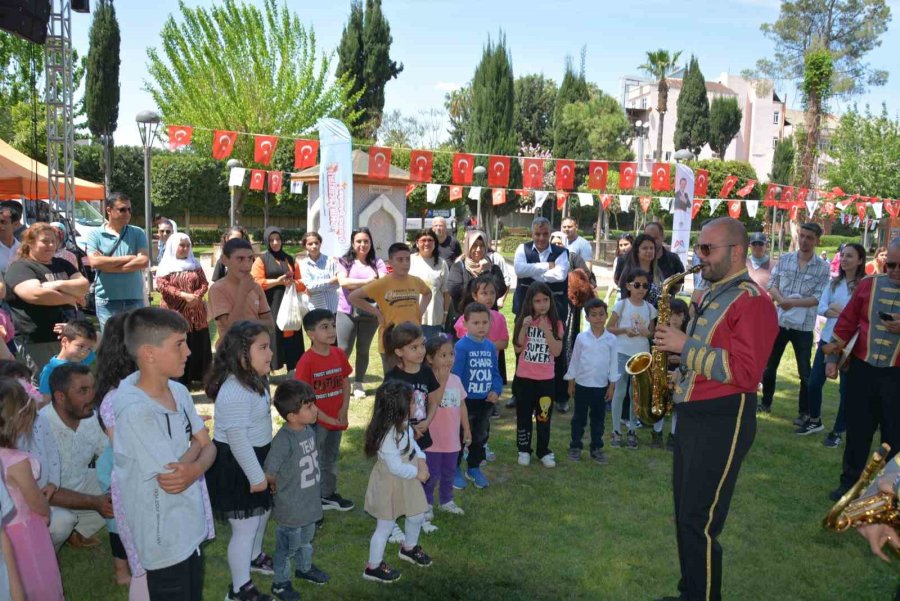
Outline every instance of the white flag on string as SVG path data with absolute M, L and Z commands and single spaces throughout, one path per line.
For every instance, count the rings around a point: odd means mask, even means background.
M 875 214 L 877 219 L 881 220 L 883 213 L 883 205 L 880 201 L 875 203 L 871 203 L 870 207 L 871 206 Z
M 229 186 L 234 187 L 239 187 L 243 185 L 243 181 L 246 173 L 246 168 L 240 167 L 233 167 L 230 172 L 229 182 Z
M 482 187 L 478 186 L 474 186 L 469 189 L 468 198 L 474 200 L 478 200 L 481 195 Z
M 722 202 L 722 199 L 715 198 L 711 198 L 709 199 L 710 209 L 710 215 L 713 215 L 716 211 L 718 207 Z
M 819 200 L 807 200 L 805 202 L 808 214 L 811 218 L 814 214 L 819 205 Z
M 627 212 L 631 204 L 634 195 L 619 195 L 620 207 L 621 212 Z
M 437 198 L 441 188 L 441 184 L 434 184 L 430 183 L 426 185 L 426 201 L 431 204 L 435 204 L 437 202 Z
M 593 196 L 589 193 L 579 192 L 577 194 L 579 201 L 579 205 L 583 207 L 586 206 L 593 206 Z
M 758 210 L 759 202 L 758 200 L 746 200 L 745 203 L 747 213 L 750 218 L 755 218 Z
M 534 194 L 535 199 L 534 203 L 535 211 L 536 212 L 541 209 L 544 203 L 548 197 L 549 193 L 548 191 L 535 191 Z
M 674 210 L 672 206 L 673 197 L 659 197 L 659 201 L 661 209 L 667 212 L 674 213 Z
M 303 190 L 303 182 L 299 180 L 295 180 L 291 179 L 290 184 L 290 192 L 293 194 L 301 194 Z

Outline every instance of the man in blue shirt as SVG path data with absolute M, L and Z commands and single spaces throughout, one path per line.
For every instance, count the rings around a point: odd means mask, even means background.
M 107 320 L 115 314 L 145 306 L 145 297 L 142 270 L 149 267 L 149 247 L 146 235 L 141 229 L 129 225 L 132 213 L 131 200 L 123 193 L 113 193 L 105 202 L 107 220 L 102 227 L 90 233 L 86 242 L 87 252 L 96 275 L 94 286 L 97 316 L 102 330 Z

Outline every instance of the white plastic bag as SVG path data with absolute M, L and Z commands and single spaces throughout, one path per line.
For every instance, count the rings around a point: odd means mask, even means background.
M 302 319 L 309 309 L 309 298 L 306 294 L 297 293 L 295 285 L 289 285 L 286 288 L 276 319 L 276 325 L 280 331 L 298 331 L 302 329 Z

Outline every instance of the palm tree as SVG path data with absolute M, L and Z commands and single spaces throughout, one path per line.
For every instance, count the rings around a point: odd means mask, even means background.
M 681 51 L 675 52 L 670 55 L 669 51 L 662 49 L 654 51 L 647 51 L 647 61 L 638 68 L 658 80 L 658 101 L 659 123 L 656 153 L 656 161 L 661 160 L 664 121 L 667 108 L 669 86 L 666 79 L 676 68 Z

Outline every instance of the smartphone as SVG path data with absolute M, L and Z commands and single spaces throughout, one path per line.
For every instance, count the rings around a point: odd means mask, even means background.
M 890 314 L 882 311 L 879 311 L 879 316 L 882 320 L 887 321 L 894 321 L 894 317 Z

